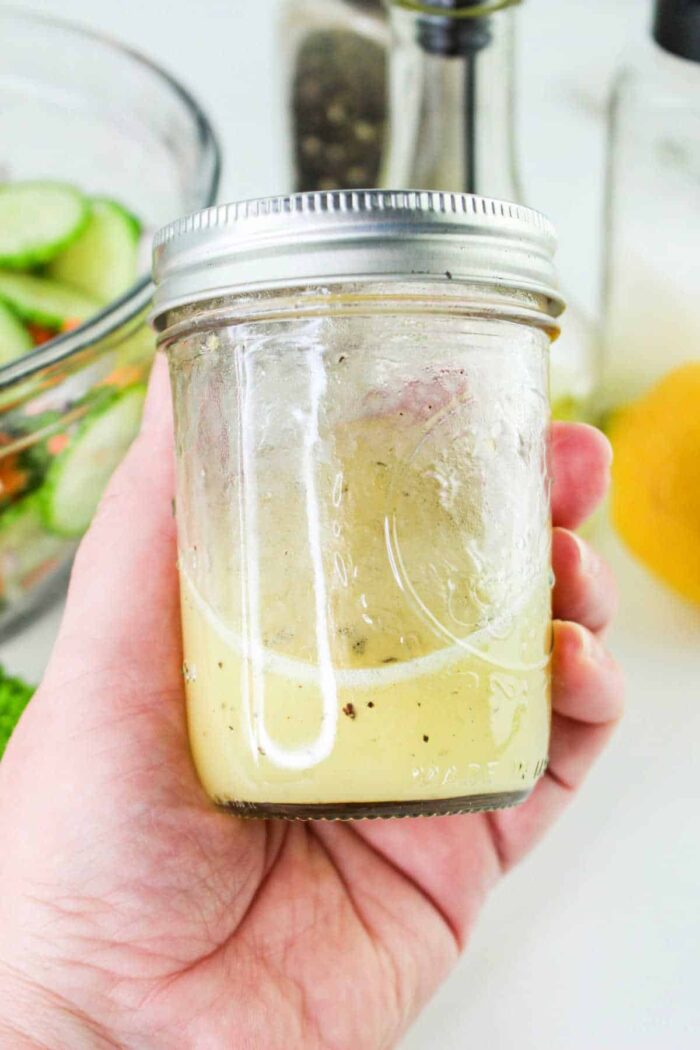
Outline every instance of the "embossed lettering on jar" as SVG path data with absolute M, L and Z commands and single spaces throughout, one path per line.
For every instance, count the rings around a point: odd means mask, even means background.
M 169 358 L 175 408 L 178 473 L 177 505 L 188 718 L 193 757 L 211 799 L 238 812 L 306 818 L 409 815 L 497 808 L 524 800 L 546 767 L 550 717 L 551 573 L 548 475 L 548 350 L 562 306 L 553 271 L 554 233 L 545 219 L 528 209 L 465 195 L 373 192 L 307 195 L 215 208 L 168 227 L 157 237 L 155 323 Z

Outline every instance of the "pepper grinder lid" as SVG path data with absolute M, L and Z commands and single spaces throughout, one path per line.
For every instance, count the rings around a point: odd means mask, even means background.
M 475 55 L 491 42 L 490 16 L 501 9 L 518 5 L 522 0 L 384 0 L 388 5 L 406 9 L 419 16 L 417 27 L 417 41 L 425 52 L 447 58 L 451 57 Z
M 659 46 L 670 53 L 695 62 L 700 62 L 700 0 L 656 0 L 653 30 L 653 37 Z

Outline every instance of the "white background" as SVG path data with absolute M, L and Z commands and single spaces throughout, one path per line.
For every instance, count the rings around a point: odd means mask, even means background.
M 629 693 L 626 722 L 577 802 L 539 850 L 494 894 L 462 963 L 402 1044 L 403 1050 L 460 1050 L 473 1045 L 502 1050 L 685 1050 L 698 1045 L 700 985 L 700 857 L 698 807 L 700 716 L 700 614 L 665 593 L 623 555 L 610 537 L 602 537 L 622 580 L 622 610 L 610 641 L 627 670 Z M 642 37 L 650 18 L 647 0 L 527 0 L 521 15 L 519 108 L 523 170 L 528 201 L 554 217 L 562 236 L 561 265 L 565 284 L 588 310 L 598 308 L 604 108 L 611 74 L 624 49 Z M 157 58 L 190 87 L 215 122 L 224 144 L 226 165 L 222 197 L 252 196 L 275 190 L 279 160 L 270 118 L 277 96 L 274 20 L 278 0 L 121 0 L 33 0 L 32 7 L 99 27 Z M 55 609 L 30 630 L 0 648 L 0 660 L 34 680 L 39 676 L 58 621 Z

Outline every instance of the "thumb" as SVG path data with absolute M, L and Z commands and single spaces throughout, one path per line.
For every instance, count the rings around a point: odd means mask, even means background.
M 93 672 L 106 662 L 114 668 L 117 663 L 135 673 L 172 661 L 174 652 L 179 666 L 180 637 L 177 584 L 175 524 L 173 510 L 174 482 L 174 462 L 171 403 L 166 361 L 159 353 L 152 372 L 140 433 L 109 483 L 92 524 L 78 550 L 70 582 L 65 614 L 48 673 L 60 662 L 62 670 Z

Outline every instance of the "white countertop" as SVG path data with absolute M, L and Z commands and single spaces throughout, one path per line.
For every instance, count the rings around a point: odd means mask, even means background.
M 621 613 L 610 642 L 625 667 L 630 688 L 625 724 L 574 806 L 532 858 L 504 883 L 490 902 L 463 961 L 403 1043 L 403 1050 L 457 1050 L 478 1044 L 504 1050 L 684 1050 L 697 1045 L 700 920 L 700 836 L 698 830 L 700 735 L 700 614 L 664 592 L 623 554 L 610 535 L 600 539 L 619 572 L 623 592 Z M 595 308 L 598 277 L 600 190 L 603 151 L 600 112 L 613 62 L 625 43 L 641 34 L 649 15 L 646 0 L 527 0 L 521 44 L 521 149 L 529 201 L 555 217 L 562 235 L 561 259 L 565 280 L 586 307 Z M 33 0 L 32 7 L 99 27 L 159 59 L 188 84 L 215 119 L 227 153 L 223 197 L 274 192 L 275 144 L 266 130 L 264 112 L 275 97 L 272 26 L 277 0 L 201 0 L 196 4 L 170 4 L 149 0 L 134 4 L 95 4 L 93 0 Z M 61 611 L 54 608 L 20 636 L 0 646 L 0 661 L 33 680 L 40 676 Z

